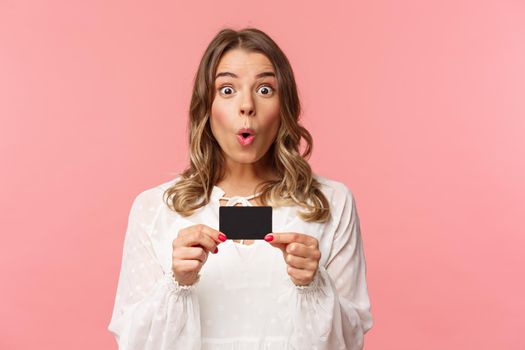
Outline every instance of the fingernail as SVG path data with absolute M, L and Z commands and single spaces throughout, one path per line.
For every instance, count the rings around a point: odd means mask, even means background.
M 218 251 L 218 248 L 217 246 L 213 252 L 215 255 Z
M 220 233 L 218 237 L 220 241 L 221 240 L 223 242 L 224 242 L 228 239 L 227 238 L 224 234 Z
M 274 236 L 270 234 L 268 234 L 264 237 L 265 241 L 269 242 L 273 240 L 274 238 Z

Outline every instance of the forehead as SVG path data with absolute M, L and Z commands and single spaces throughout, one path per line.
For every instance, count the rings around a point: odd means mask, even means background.
M 227 71 L 242 75 L 244 74 L 249 75 L 253 74 L 254 75 L 258 73 L 262 70 L 266 70 L 273 71 L 273 66 L 271 62 L 264 54 L 257 52 L 250 52 L 240 49 L 235 49 L 227 52 L 222 56 L 217 66 L 217 72 Z

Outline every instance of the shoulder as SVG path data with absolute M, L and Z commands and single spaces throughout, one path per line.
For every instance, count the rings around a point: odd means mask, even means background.
M 352 191 L 344 182 L 324 177 L 326 176 L 315 175 L 315 177 L 321 184 L 321 189 L 329 202 L 331 217 L 330 222 L 334 225 L 338 223 L 343 217 L 350 217 L 354 215 L 355 209 L 355 199 Z
M 141 190 L 135 194 L 131 206 L 128 219 L 129 225 L 137 225 L 143 229 L 149 234 L 162 212 L 168 208 L 164 199 L 164 191 L 171 186 L 177 178 L 176 178 Z
M 321 184 L 321 190 L 325 195 L 329 201 L 338 203 L 347 200 L 348 198 L 353 199 L 353 194 L 349 187 L 344 183 L 340 181 L 323 176 L 318 174 L 314 174 L 314 178 Z
M 155 189 L 160 190 L 163 192 L 165 191 L 172 186 L 181 179 L 182 179 L 182 177 L 181 175 L 177 175 L 177 176 L 167 181 L 161 183 L 154 187 Z
M 149 211 L 157 210 L 164 202 L 164 194 L 166 190 L 179 180 L 181 177 L 180 175 L 172 179 L 147 188 L 140 191 L 135 195 L 133 202 L 133 208 L 142 209 L 145 207 L 149 208 Z

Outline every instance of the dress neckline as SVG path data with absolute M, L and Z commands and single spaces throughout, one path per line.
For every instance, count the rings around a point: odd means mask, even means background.
M 224 199 L 228 202 L 223 206 L 234 206 L 238 203 L 244 206 L 252 206 L 254 205 L 248 201 L 260 195 L 262 191 L 250 196 L 238 196 L 228 197 L 224 196 L 225 192 L 223 189 L 215 185 L 214 184 L 211 195 L 211 199 L 217 203 L 220 208 L 220 199 Z M 258 244 L 258 240 L 254 240 L 250 245 L 243 244 L 243 239 L 240 244 L 231 240 L 231 243 L 240 255 L 239 249 L 245 249 L 252 250 Z
M 262 191 L 259 192 L 249 196 L 238 196 L 228 197 L 223 195 L 225 195 L 225 191 L 221 188 L 218 186 L 214 185 L 212 191 L 211 195 L 211 199 L 212 199 L 218 202 L 220 199 L 224 199 L 231 203 L 226 205 L 231 205 L 232 202 L 244 204 L 242 205 L 250 205 L 252 204 L 247 201 L 254 198 L 262 194 Z

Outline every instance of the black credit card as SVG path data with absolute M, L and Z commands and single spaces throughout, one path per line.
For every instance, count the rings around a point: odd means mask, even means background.
M 228 239 L 264 239 L 265 235 L 272 232 L 272 206 L 219 206 L 219 231 L 225 233 Z

